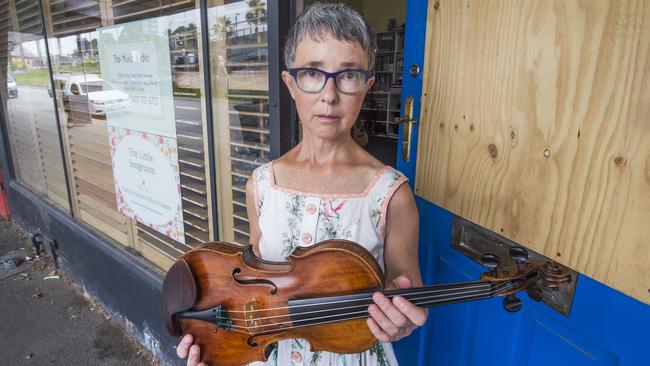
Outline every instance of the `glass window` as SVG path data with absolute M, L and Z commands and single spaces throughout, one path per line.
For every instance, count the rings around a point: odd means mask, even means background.
M 7 126 L 7 133 L 17 180 L 34 191 L 41 194 L 65 210 L 69 210 L 69 204 L 59 139 L 52 96 L 45 41 L 43 37 L 39 1 L 15 1 L 2 1 L 0 7 L 2 14 L 2 30 L 0 34 L 2 53 L 2 71 L 0 79 L 6 87 L 2 94 L 3 109 Z
M 179 255 L 201 243 L 214 239 L 208 174 L 204 92 L 199 2 L 184 0 L 115 0 L 107 2 L 68 0 L 50 1 L 49 43 L 66 157 L 69 161 L 72 199 L 74 212 L 77 217 L 124 245 L 132 246 L 161 268 L 167 269 Z M 161 185 L 177 180 L 180 210 L 177 216 L 181 224 L 167 228 L 166 224 L 143 218 L 124 203 L 126 195 L 115 183 L 116 176 L 120 182 L 133 177 L 123 175 L 114 158 L 116 151 L 116 138 L 123 140 L 132 133 L 150 141 L 168 156 L 174 173 L 158 180 Z M 158 66 L 150 71 L 139 68 L 130 75 L 122 75 L 129 70 L 110 65 L 111 57 L 116 57 L 127 63 L 143 62 L 146 53 L 154 54 Z M 161 125 L 171 123 L 173 132 L 164 136 L 140 129 L 139 118 L 158 119 Z M 147 91 L 153 83 L 169 83 L 169 94 L 153 95 Z M 147 200 L 158 202 L 164 208 L 176 193 L 169 195 L 151 193 Z M 133 184 L 125 189 L 159 189 L 142 181 Z M 150 159 L 149 153 L 139 153 L 139 159 Z M 150 49 L 152 42 L 157 42 L 155 49 Z
M 216 139 L 215 163 L 217 172 L 219 233 L 221 240 L 249 244 L 249 230 L 245 199 L 245 184 L 254 169 L 269 160 L 269 130 L 267 44 L 267 10 L 265 2 L 256 0 L 236 1 L 210 0 L 208 4 L 208 14 L 210 62 L 212 82 L 213 125 Z

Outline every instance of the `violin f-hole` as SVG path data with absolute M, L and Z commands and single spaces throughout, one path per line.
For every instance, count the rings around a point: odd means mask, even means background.
M 264 285 L 274 287 L 269 294 L 274 295 L 277 293 L 277 287 L 272 281 L 265 279 L 241 279 L 237 278 L 237 275 L 242 272 L 240 268 L 235 268 L 232 273 L 232 277 L 235 282 L 241 285 Z

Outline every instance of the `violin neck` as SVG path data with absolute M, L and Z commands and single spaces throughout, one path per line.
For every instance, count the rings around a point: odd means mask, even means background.
M 372 296 L 374 292 L 303 299 L 288 301 L 293 325 L 301 326 L 313 325 L 368 317 L 368 306 L 373 303 Z M 388 290 L 382 292 L 390 299 L 400 295 L 414 304 L 421 307 L 430 307 L 463 302 L 484 299 L 495 296 L 503 287 L 491 281 L 478 281 L 472 282 L 427 286 L 416 288 Z

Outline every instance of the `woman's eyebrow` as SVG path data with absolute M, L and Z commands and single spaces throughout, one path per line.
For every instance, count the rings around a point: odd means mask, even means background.
M 355 62 L 345 62 L 341 63 L 342 68 L 343 67 L 356 68 L 361 68 L 359 64 Z
M 319 67 L 323 65 L 324 65 L 324 63 L 320 61 L 312 61 L 308 63 L 307 62 L 306 66 L 311 67 Z
M 348 62 L 343 62 L 339 65 L 341 69 L 346 68 L 363 68 L 356 62 L 350 61 Z M 305 67 L 310 67 L 319 68 L 323 66 L 325 62 L 319 61 L 311 61 L 306 64 Z

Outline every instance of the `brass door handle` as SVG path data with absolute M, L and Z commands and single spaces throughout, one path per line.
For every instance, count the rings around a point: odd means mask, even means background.
M 412 135 L 413 124 L 417 123 L 417 120 L 413 118 L 413 96 L 407 96 L 404 101 L 404 115 L 398 119 L 399 123 L 404 124 L 404 128 L 402 132 L 402 145 L 401 150 L 402 160 L 407 163 L 410 159 L 410 147 L 411 143 Z

